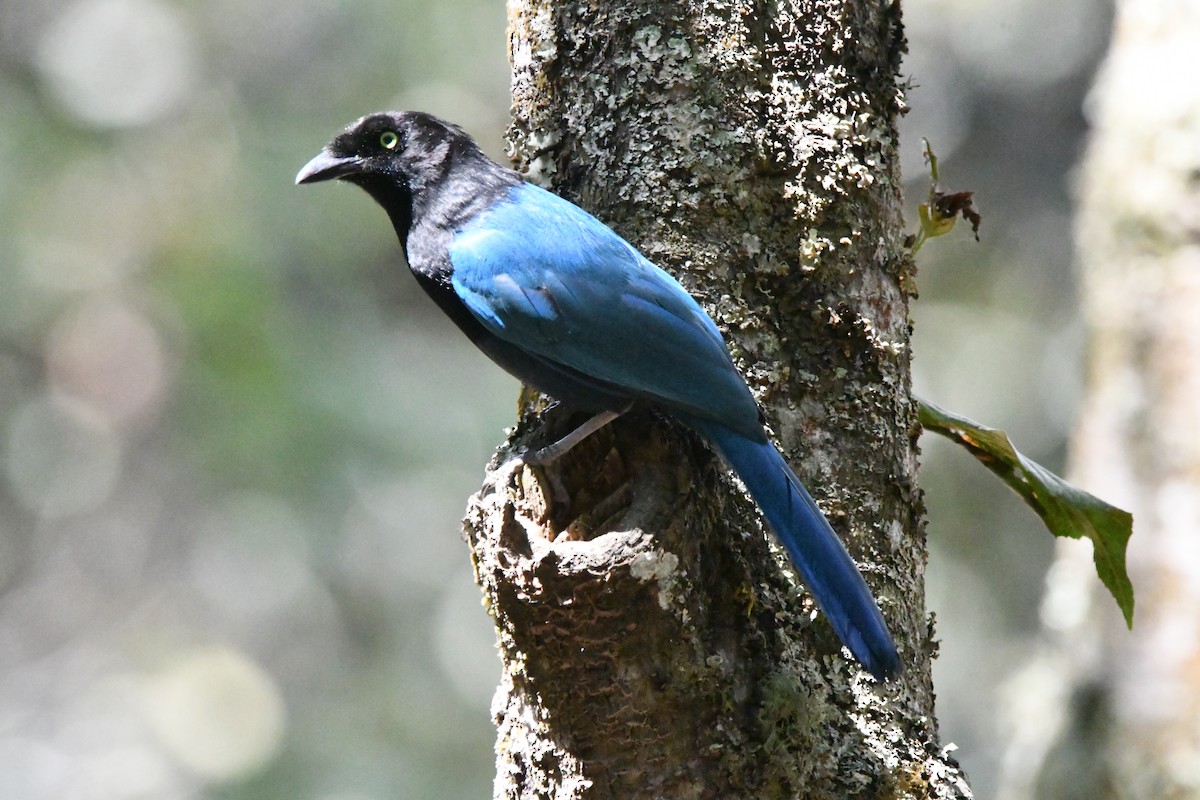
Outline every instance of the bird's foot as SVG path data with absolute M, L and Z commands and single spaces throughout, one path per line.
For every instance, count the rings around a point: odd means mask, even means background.
M 527 451 L 519 456 L 525 464 L 532 466 L 544 466 L 552 463 L 565 454 L 585 439 L 625 413 L 628 407 L 619 411 L 603 411 L 590 418 L 578 427 L 558 440 L 538 449 Z

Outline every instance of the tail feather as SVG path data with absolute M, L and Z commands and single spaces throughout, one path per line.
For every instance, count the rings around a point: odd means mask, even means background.
M 758 505 L 841 640 L 872 675 L 879 679 L 894 677 L 901 671 L 901 663 L 885 622 L 863 578 L 843 544 L 771 441 L 757 442 L 709 420 L 687 419 L 691 426 L 707 438 L 739 476 Z

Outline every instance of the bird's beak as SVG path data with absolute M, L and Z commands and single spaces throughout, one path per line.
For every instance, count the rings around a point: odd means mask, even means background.
M 294 180 L 297 185 L 324 181 L 343 177 L 360 171 L 362 166 L 360 159 L 355 156 L 339 156 L 331 153 L 328 149 L 324 149 L 301 169 Z

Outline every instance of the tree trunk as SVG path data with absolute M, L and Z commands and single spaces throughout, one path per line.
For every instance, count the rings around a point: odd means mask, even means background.
M 592 210 L 685 284 L 719 322 L 778 442 L 862 567 L 897 640 L 907 672 L 892 684 L 879 685 L 850 661 L 760 523 L 757 511 L 698 437 L 653 412 L 638 411 L 609 426 L 548 469 L 528 469 L 506 460 L 519 448 L 547 443 L 580 420 L 541 401 L 526 402 L 520 424 L 468 509 L 466 528 L 481 585 L 497 627 L 505 671 L 492 709 L 498 726 L 496 798 L 833 798 L 970 797 L 964 778 L 939 744 L 930 674 L 933 646 L 924 606 L 925 545 L 915 461 L 915 407 L 909 388 L 909 261 L 903 247 L 894 119 L 903 102 L 895 77 L 903 42 L 898 5 L 884 2 L 705 3 L 697 0 L 511 1 L 509 9 L 515 121 L 510 135 L 514 161 L 534 179 Z
M 1134 513 L 1135 527 L 1127 560 L 1138 603 L 1132 632 L 1095 579 L 1087 549 L 1065 542 L 1052 571 L 1043 618 L 1048 622 L 1045 655 L 1025 673 L 1039 675 L 1013 733 L 1005 798 L 1191 798 L 1200 793 L 1200 246 L 1200 85 L 1197 80 L 1200 5 L 1189 0 L 1125 0 L 1119 2 L 1111 50 L 1088 103 L 1094 130 L 1083 162 L 1078 236 L 1083 297 L 1090 342 L 1088 391 L 1073 445 L 1073 475 L 1082 486 Z

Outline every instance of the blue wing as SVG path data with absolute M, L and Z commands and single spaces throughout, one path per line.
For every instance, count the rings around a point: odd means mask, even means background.
M 514 187 L 507 197 L 457 232 L 449 249 L 452 288 L 473 316 L 493 335 L 545 361 L 561 365 L 665 406 L 715 420 L 756 440 L 765 440 L 754 400 L 734 366 L 719 331 L 704 311 L 671 275 L 656 267 L 608 227 L 578 207 L 531 184 Z

